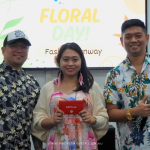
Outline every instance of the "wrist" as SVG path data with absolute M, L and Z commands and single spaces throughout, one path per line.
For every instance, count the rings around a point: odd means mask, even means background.
M 95 117 L 91 117 L 91 125 L 95 125 L 96 123 L 96 118 Z
M 137 116 L 136 109 L 136 107 L 132 108 L 130 108 L 130 112 L 133 117 Z
M 131 113 L 131 108 L 128 108 L 126 112 L 126 116 L 129 121 L 130 119 L 130 121 L 134 119 L 134 118 Z
M 50 118 L 49 123 L 50 121 L 51 126 L 55 126 L 54 118 Z

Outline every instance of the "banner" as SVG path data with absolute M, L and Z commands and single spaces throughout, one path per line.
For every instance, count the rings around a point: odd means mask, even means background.
M 30 40 L 32 45 L 29 50 L 28 58 L 23 67 L 26 68 L 57 68 L 54 62 L 54 58 L 58 52 L 58 48 L 63 44 L 70 42 L 76 42 L 81 48 L 85 56 L 87 65 L 89 67 L 113 67 L 117 65 L 126 57 L 126 53 L 120 42 L 121 32 L 121 26 L 124 21 L 129 19 L 136 18 L 140 19 L 145 22 L 145 0 L 35 0 L 0 0 L 0 17 L 1 21 L 0 26 L 0 47 L 2 47 L 4 39 L 9 32 L 16 30 L 21 30 L 26 33 Z M 4 61 L 2 53 L 0 56 L 0 62 Z

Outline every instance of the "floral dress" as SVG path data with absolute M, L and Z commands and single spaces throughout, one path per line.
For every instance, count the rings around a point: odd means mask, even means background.
M 89 124 L 83 122 L 81 118 L 77 113 L 76 115 L 70 114 L 65 114 L 64 113 L 62 122 L 57 125 L 58 126 L 53 127 L 50 131 L 49 137 L 47 142 L 47 146 L 46 150 L 97 150 L 97 141 L 92 128 Z M 81 91 L 75 92 L 69 95 L 60 92 L 54 91 L 51 96 L 49 107 L 50 107 L 50 112 L 52 116 L 53 117 L 55 113 L 59 108 L 59 101 L 62 100 L 73 100 L 71 101 L 78 100 L 84 100 L 84 109 L 86 110 L 92 115 L 93 110 L 91 102 L 91 98 L 90 98 L 89 94 L 85 93 Z

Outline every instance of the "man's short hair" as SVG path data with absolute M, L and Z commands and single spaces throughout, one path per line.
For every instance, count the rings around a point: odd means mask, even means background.
M 131 20 L 127 20 L 122 24 L 121 31 L 122 36 L 124 32 L 127 28 L 129 28 L 133 26 L 137 26 L 142 28 L 142 29 L 145 33 L 147 36 L 147 30 L 145 26 L 144 22 L 138 19 L 129 19 Z

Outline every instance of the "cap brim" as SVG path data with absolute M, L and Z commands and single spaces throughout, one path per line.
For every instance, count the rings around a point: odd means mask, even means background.
M 7 45 L 12 43 L 16 41 L 21 39 L 22 40 L 26 42 L 27 46 L 31 46 L 31 44 L 27 39 L 23 38 L 19 38 L 17 39 L 11 40 L 6 43 L 5 45 Z

